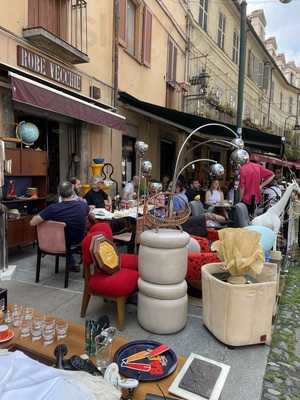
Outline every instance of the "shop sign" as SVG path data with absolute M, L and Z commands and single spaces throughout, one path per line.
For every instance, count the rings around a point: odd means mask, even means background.
M 18 45 L 17 48 L 17 64 L 22 67 L 44 76 L 59 83 L 76 90 L 81 91 L 82 83 L 82 79 L 80 75 L 70 70 L 65 68 L 58 64 L 44 57 L 39 54 Z

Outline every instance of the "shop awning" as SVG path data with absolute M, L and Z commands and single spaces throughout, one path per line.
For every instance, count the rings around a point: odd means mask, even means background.
M 189 132 L 198 127 L 210 123 L 220 123 L 220 122 L 179 111 L 141 101 L 125 92 L 119 92 L 119 100 L 132 110 L 170 125 Z M 243 138 L 247 146 L 255 150 L 270 153 L 277 155 L 281 155 L 282 141 L 280 136 L 269 134 L 255 129 L 243 128 Z M 221 127 L 209 127 L 201 131 L 201 135 L 208 137 L 213 137 L 231 139 L 233 134 Z M 236 127 L 230 124 L 222 123 L 235 131 L 236 131 Z
M 125 117 L 122 116 L 83 100 L 79 99 L 74 96 L 65 93 L 29 79 L 17 74 L 10 72 L 11 80 L 12 95 L 13 101 L 21 103 L 66 116 L 92 124 L 104 126 L 123 131 L 125 123 Z
M 252 153 L 251 155 L 251 159 L 252 161 L 268 163 L 282 167 L 296 168 L 294 169 L 300 170 L 300 162 L 294 161 L 289 161 L 261 154 L 256 153 Z

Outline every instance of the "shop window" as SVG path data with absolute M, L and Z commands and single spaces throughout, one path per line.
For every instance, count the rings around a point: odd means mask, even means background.
M 199 19 L 199 24 L 203 30 L 207 32 L 208 20 L 208 0 L 200 0 Z
M 219 14 L 218 31 L 217 42 L 218 46 L 223 50 L 224 50 L 225 34 L 226 22 L 226 18 L 224 14 L 220 13 Z

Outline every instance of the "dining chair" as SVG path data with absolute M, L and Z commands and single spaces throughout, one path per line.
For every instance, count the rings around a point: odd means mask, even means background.
M 66 232 L 66 224 L 63 222 L 49 221 L 45 221 L 37 226 L 37 253 L 36 276 L 36 281 L 38 284 L 40 277 L 41 259 L 43 255 L 51 255 L 55 256 L 55 273 L 59 273 L 59 257 L 65 257 L 65 272 L 64 287 L 68 288 L 69 272 L 70 256 L 71 252 L 71 248 L 68 244 Z

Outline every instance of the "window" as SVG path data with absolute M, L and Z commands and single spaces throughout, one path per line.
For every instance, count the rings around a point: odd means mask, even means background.
M 288 112 L 289 114 L 293 114 L 293 98 L 291 95 L 289 98 Z
M 263 78 L 263 90 L 264 88 L 267 92 L 268 91 L 270 83 L 271 73 L 271 67 L 269 63 L 265 63 L 264 65 Z
M 281 111 L 283 108 L 283 94 L 284 93 L 280 92 L 280 100 L 279 107 Z
M 292 71 L 290 74 L 290 84 L 293 85 L 294 83 L 294 75 Z
M 219 15 L 218 32 L 217 43 L 220 48 L 224 50 L 225 35 L 226 19 L 224 15 L 225 14 L 220 13 Z
M 152 15 L 150 11 L 146 6 L 142 6 L 137 0 L 119 0 L 119 13 L 120 17 L 119 26 L 119 41 L 122 46 L 126 48 L 127 52 L 147 66 L 150 67 L 151 61 L 152 30 Z
M 239 34 L 235 31 L 234 30 L 233 37 L 233 44 L 232 57 L 232 61 L 236 64 L 240 63 L 239 62 L 239 49 L 240 41 Z
M 177 49 L 175 43 L 169 37 L 168 43 L 167 64 L 167 72 L 166 77 L 167 83 L 171 86 L 175 86 L 176 82 L 176 78 L 177 60 Z
M 199 23 L 202 29 L 206 31 L 207 33 L 208 17 L 208 0 L 200 0 L 199 19 Z

